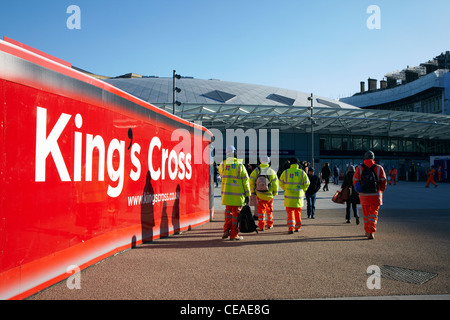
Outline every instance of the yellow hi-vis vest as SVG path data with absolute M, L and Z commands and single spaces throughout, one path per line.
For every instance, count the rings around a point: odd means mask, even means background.
M 244 166 L 241 160 L 237 160 L 236 158 L 230 157 L 220 164 L 219 169 L 219 173 L 222 178 L 221 187 L 221 191 L 222 205 L 239 206 L 243 206 L 245 203 L 245 198 L 250 196 L 250 192 L 249 177 L 247 171 Z
M 285 191 L 284 196 L 284 203 L 285 207 L 296 208 L 303 207 L 303 202 L 304 192 L 309 188 L 310 182 L 306 172 L 299 168 L 298 164 L 292 164 L 289 169 L 285 170 L 280 177 L 280 184 L 281 188 Z
M 278 190 L 279 184 L 277 175 L 275 171 L 269 167 L 269 164 L 260 164 L 260 166 L 253 171 L 250 176 L 250 184 L 251 194 L 256 194 L 259 199 L 263 200 L 268 201 L 274 198 L 274 196 L 278 195 Z M 256 190 L 256 181 L 259 175 L 266 175 L 270 183 L 270 189 L 267 191 L 262 191 Z

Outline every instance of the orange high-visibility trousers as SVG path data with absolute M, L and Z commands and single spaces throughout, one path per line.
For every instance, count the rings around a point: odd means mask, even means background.
M 364 228 L 366 233 L 375 233 L 377 224 L 379 207 L 378 205 L 362 205 L 362 208 L 364 220 Z
M 390 176 L 389 184 L 390 186 L 393 181 L 395 186 L 396 184 L 396 182 L 397 180 L 395 175 L 391 175 L 393 176 Z
M 238 237 L 238 233 L 239 233 L 238 227 L 239 215 L 242 208 L 241 206 L 232 206 L 226 205 L 225 212 L 225 218 L 224 227 L 223 229 L 225 233 L 228 230 L 230 230 L 230 238 L 232 239 Z
M 300 230 L 302 225 L 301 218 L 301 214 L 302 208 L 292 208 L 286 207 L 287 215 L 287 226 L 289 230 L 289 231 Z
M 429 187 L 430 184 L 433 184 L 435 186 L 437 185 L 434 180 L 434 176 L 433 175 L 429 175 L 428 179 L 427 180 L 426 187 Z
M 267 221 L 267 225 L 270 229 L 273 225 L 273 199 L 269 200 L 268 201 L 257 198 L 258 221 L 258 225 L 261 230 L 264 230 Z

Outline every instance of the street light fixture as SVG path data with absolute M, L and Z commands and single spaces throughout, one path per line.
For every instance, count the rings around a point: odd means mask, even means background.
M 311 96 L 307 99 L 311 102 L 310 111 L 311 130 L 311 165 L 313 169 L 314 167 L 314 127 L 315 121 L 313 117 L 313 108 L 314 110 L 313 101 L 313 95 L 311 92 Z
M 175 104 L 178 106 L 182 105 L 181 104 L 181 102 L 177 101 L 176 98 L 176 93 L 180 93 L 181 91 L 181 89 L 177 87 L 176 86 L 176 79 L 180 79 L 182 77 L 178 74 L 176 74 L 176 70 L 173 70 L 173 114 L 175 114 Z

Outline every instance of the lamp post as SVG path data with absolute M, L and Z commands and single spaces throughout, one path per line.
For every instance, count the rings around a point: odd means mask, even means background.
M 311 131 L 311 165 L 313 169 L 314 167 L 314 126 L 315 122 L 313 118 L 313 107 L 314 109 L 313 102 L 313 95 L 311 92 L 311 96 L 307 99 L 311 102 L 310 111 Z
M 173 113 L 175 116 L 175 104 L 179 106 L 182 104 L 178 101 L 176 101 L 176 93 L 182 92 L 181 91 L 181 89 L 177 87 L 176 86 L 176 79 L 180 79 L 181 77 L 180 75 L 176 74 L 176 70 L 173 70 Z

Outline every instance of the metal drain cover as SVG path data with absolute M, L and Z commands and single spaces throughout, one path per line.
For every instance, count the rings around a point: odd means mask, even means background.
M 430 280 L 439 274 L 422 271 L 413 270 L 404 268 L 389 266 L 381 266 L 380 269 L 382 278 L 410 283 L 415 284 L 423 284 Z

